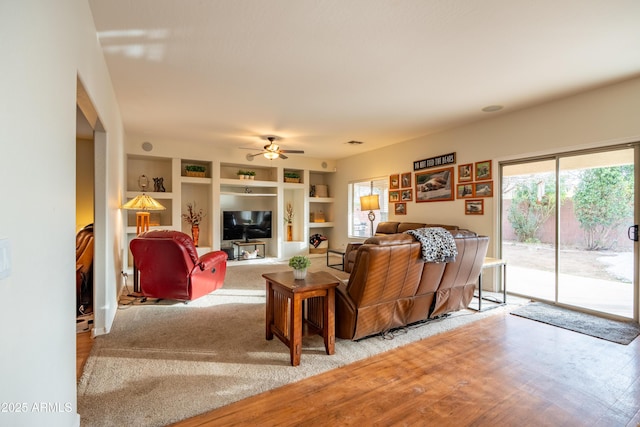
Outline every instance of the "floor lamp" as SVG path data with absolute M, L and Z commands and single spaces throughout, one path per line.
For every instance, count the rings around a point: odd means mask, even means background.
M 129 210 L 136 210 L 136 236 L 141 233 L 149 230 L 150 218 L 150 211 L 166 210 L 167 209 L 154 199 L 144 193 L 137 196 L 133 199 L 122 205 L 122 209 Z M 134 260 L 133 264 L 134 284 L 134 292 L 139 292 L 138 271 Z
M 379 196 L 376 194 L 372 194 L 367 196 L 360 196 L 361 211 L 369 211 L 368 218 L 371 223 L 371 236 L 375 235 L 374 234 L 374 230 L 373 226 L 375 218 L 374 210 L 380 210 L 379 201 Z

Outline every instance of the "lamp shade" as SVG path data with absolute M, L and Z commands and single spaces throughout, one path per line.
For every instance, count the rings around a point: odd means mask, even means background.
M 264 157 L 271 160 L 275 159 L 279 157 L 279 153 L 278 153 L 274 151 L 267 151 L 264 153 Z
M 143 211 L 158 210 L 163 210 L 167 209 L 154 199 L 146 194 L 142 194 L 137 196 L 133 199 L 122 205 L 122 209 L 131 210 Z
M 360 197 L 361 209 L 363 211 L 367 211 L 378 210 L 380 209 L 379 202 L 379 198 L 377 194 L 374 194 L 366 196 L 362 196 Z

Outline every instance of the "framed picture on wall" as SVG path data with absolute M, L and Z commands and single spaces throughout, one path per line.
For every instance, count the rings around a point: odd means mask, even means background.
M 469 182 L 473 180 L 473 165 L 474 164 L 470 163 L 469 164 L 465 164 L 461 165 L 458 166 L 458 182 Z
M 415 173 L 415 186 L 416 202 L 450 201 L 454 199 L 454 193 L 453 188 L 454 182 L 454 168 L 450 167 L 441 169 Z
M 401 188 L 411 188 L 412 186 L 412 176 L 411 172 L 407 172 L 409 173 L 402 173 L 401 175 L 400 182 Z
M 413 199 L 412 195 L 413 193 L 412 189 L 408 188 L 410 189 L 405 189 L 401 190 L 401 199 L 403 202 L 412 201 Z
M 476 162 L 475 165 L 475 181 L 485 180 L 489 180 L 492 178 L 492 174 L 491 159 L 486 161 Z
M 474 191 L 475 197 L 493 197 L 493 181 L 490 181 L 486 182 L 478 182 L 473 184 L 474 186 Z
M 480 199 L 476 199 L 478 200 L 465 200 L 465 214 L 468 215 L 483 215 L 484 213 L 484 200 Z
M 400 191 L 389 191 L 389 202 L 396 202 L 400 201 Z
M 391 176 L 390 174 L 389 187 L 391 189 L 399 189 L 400 187 L 400 181 L 399 174 L 392 174 Z
M 407 213 L 407 204 L 403 202 L 399 202 L 401 203 L 395 203 L 394 210 L 395 215 L 406 215 Z
M 474 185 L 470 183 L 468 184 L 458 184 L 457 187 L 457 199 L 473 198 L 474 196 Z

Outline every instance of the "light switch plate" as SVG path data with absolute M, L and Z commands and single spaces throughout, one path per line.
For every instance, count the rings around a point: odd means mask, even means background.
M 11 259 L 9 239 L 5 238 L 0 238 L 0 280 L 4 279 L 10 276 L 11 272 Z

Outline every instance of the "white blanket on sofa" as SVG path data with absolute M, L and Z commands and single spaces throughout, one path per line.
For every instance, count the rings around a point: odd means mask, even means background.
M 421 228 L 413 230 L 409 230 L 404 232 L 413 236 L 421 243 L 422 257 L 424 262 L 454 262 L 458 253 L 454 238 L 449 231 L 441 227 L 430 227 L 426 228 Z

